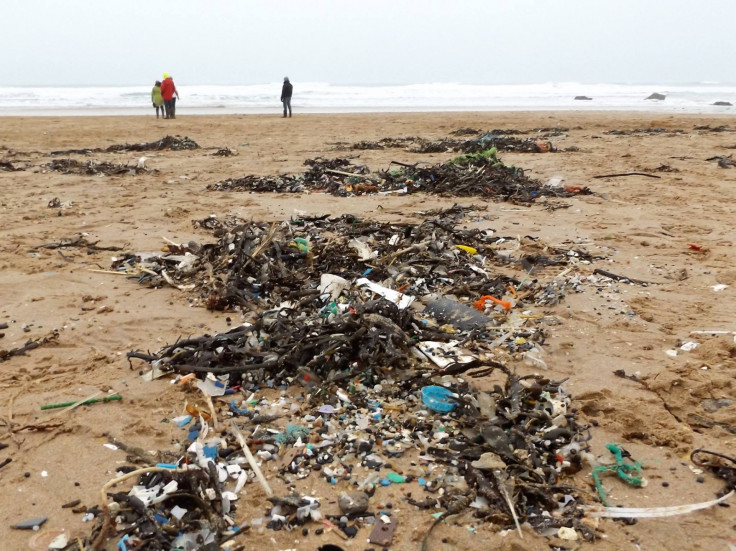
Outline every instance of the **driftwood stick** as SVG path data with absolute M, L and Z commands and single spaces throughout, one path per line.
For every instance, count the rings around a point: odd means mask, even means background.
M 609 174 L 594 176 L 592 177 L 596 179 L 605 178 L 610 178 L 628 176 L 635 176 L 635 175 L 648 177 L 653 178 L 657 178 L 657 179 L 661 178 L 660 176 L 647 173 L 639 172 L 629 172 L 625 173 L 621 173 Z
M 331 169 L 325 169 L 325 172 L 344 176 L 352 177 L 356 177 L 362 179 L 370 179 L 370 177 L 366 175 L 357 174 Z
M 394 164 L 405 167 L 410 168 L 416 168 L 416 167 L 418 163 L 411 164 L 392 160 L 390 163 L 390 164 Z
M 626 280 L 632 283 L 636 284 L 647 285 L 651 284 L 651 282 L 635 279 L 624 276 L 619 275 L 603 270 L 599 269 L 595 269 L 593 273 L 619 281 Z

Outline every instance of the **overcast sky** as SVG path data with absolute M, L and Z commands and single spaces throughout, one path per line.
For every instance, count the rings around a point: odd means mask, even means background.
M 735 0 L 182 0 L 0 0 L 2 19 L 0 35 L 0 85 L 147 85 L 165 71 L 171 73 L 179 84 L 253 84 L 279 81 L 286 74 L 293 80 L 342 84 L 396 84 L 433 82 L 496 83 L 584 82 L 637 83 L 736 82 L 736 4 Z

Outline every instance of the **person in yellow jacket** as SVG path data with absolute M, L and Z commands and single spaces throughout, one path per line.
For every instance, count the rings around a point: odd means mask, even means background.
M 151 97 L 153 105 L 156 111 L 156 116 L 158 120 L 159 116 L 159 108 L 161 111 L 161 116 L 164 117 L 164 102 L 161 91 L 161 81 L 156 81 L 151 93 Z

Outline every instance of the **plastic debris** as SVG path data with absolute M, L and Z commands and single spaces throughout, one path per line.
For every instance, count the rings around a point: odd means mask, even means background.
M 448 388 L 437 386 L 427 386 L 422 389 L 422 401 L 430 410 L 440 413 L 446 413 L 452 411 L 457 405 L 456 399 L 453 393 Z

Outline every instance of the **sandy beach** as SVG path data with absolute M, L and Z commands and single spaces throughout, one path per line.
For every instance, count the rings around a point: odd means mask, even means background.
M 125 358 L 129 350 L 154 351 L 183 337 L 222 332 L 241 321 L 239 312 L 212 312 L 191 301 L 187 290 L 148 287 L 111 272 L 111 258 L 125 252 L 160 252 L 165 243 L 212 242 L 212 234 L 191 224 L 212 215 L 276 223 L 293 217 L 349 214 L 381 222 L 422 222 L 424 212 L 457 204 L 476 207 L 473 225 L 507 236 L 534 236 L 550 246 L 584 250 L 593 260 L 578 263 L 564 277 L 578 276 L 580 283 L 557 305 L 530 308 L 532 314 L 554 318 L 544 343 L 544 376 L 565 382 L 580 423 L 590 424 L 590 452 L 600 461 L 611 462 L 606 443 L 619 444 L 643 464 L 647 487 L 634 488 L 613 477 L 604 480 L 611 506 L 652 507 L 712 501 L 725 481 L 690 464 L 689 454 L 698 447 L 733 456 L 736 442 L 736 406 L 733 402 L 736 367 L 736 267 L 733 261 L 736 169 L 708 158 L 730 156 L 736 148 L 734 117 L 607 112 L 332 114 L 296 114 L 290 119 L 263 115 L 189 116 L 183 107 L 174 121 L 143 117 L 7 117 L 0 119 L 0 159 L 17 170 L 0 173 L 0 325 L 0 405 L 0 460 L 11 458 L 0 470 L 0 548 L 45 549 L 40 536 L 64 529 L 72 542 L 89 536 L 92 524 L 62 505 L 76 500 L 90 508 L 101 503 L 100 490 L 126 462 L 125 452 L 106 447 L 108 434 L 150 453 L 171 449 L 187 435 L 170 420 L 182 414 L 186 402 L 198 402 L 202 394 L 172 383 L 173 376 L 144 381 L 145 362 Z M 461 128 L 522 130 L 521 138 L 536 137 L 540 128 L 559 129 L 549 140 L 558 151 L 546 153 L 499 152 L 500 159 L 540 181 L 590 189 L 593 193 L 550 201 L 519 205 L 476 197 L 443 197 L 426 194 L 337 197 L 321 193 L 247 193 L 206 191 L 206 186 L 232 177 L 303 173 L 305 159 L 357 156 L 352 160 L 375 171 L 388 168 L 390 161 L 440 163 L 456 153 L 414 153 L 404 149 L 342 150 L 355 142 L 414 136 L 438 140 Z M 710 549 L 727 551 L 736 538 L 734 507 L 716 507 L 682 516 L 626 523 L 612 520 L 591 521 L 601 538 L 591 543 L 542 536 L 523 526 L 523 535 L 462 517 L 435 528 L 431 551 L 480 547 L 518 551 L 546 549 Z M 421 500 L 422 490 L 416 483 L 380 488 L 371 499 L 371 510 L 391 509 L 399 524 L 390 550 L 418 550 L 433 517 L 405 501 L 409 493 Z M 327 542 L 355 551 L 381 547 L 367 542 L 370 527 L 363 527 L 352 541 L 343 541 L 336 534 L 252 528 L 235 540 L 246 549 L 316 549 Z M 55 151 L 157 141 L 167 135 L 191 138 L 200 150 L 50 155 Z M 60 157 L 136 166 L 144 156 L 145 173 L 108 176 L 66 174 L 49 169 L 48 163 Z M 268 504 L 258 483 L 250 482 L 238 504 L 237 523 L 265 515 Z M 337 514 L 337 495 L 350 485 L 346 481 L 331 487 L 311 476 L 303 489 L 323 498 L 322 511 Z M 122 394 L 121 401 L 42 412 L 41 405 L 109 395 Z M 287 493 L 273 460 L 261 465 L 277 496 Z M 37 517 L 49 517 L 38 532 L 10 529 L 11 525 Z M 591 493 L 590 465 L 569 481 Z M 510 356 L 502 359 L 524 375 L 540 370 Z M 36 349 L 7 357 L 6 352 L 47 336 Z M 86 246 L 47 247 L 82 236 Z M 562 270 L 551 266 L 534 277 L 552 279 Z M 597 268 L 629 279 L 617 281 L 593 273 Z M 230 401 L 215 398 L 216 410 L 223 416 Z M 237 153 L 226 157 L 212 154 L 224 147 Z

